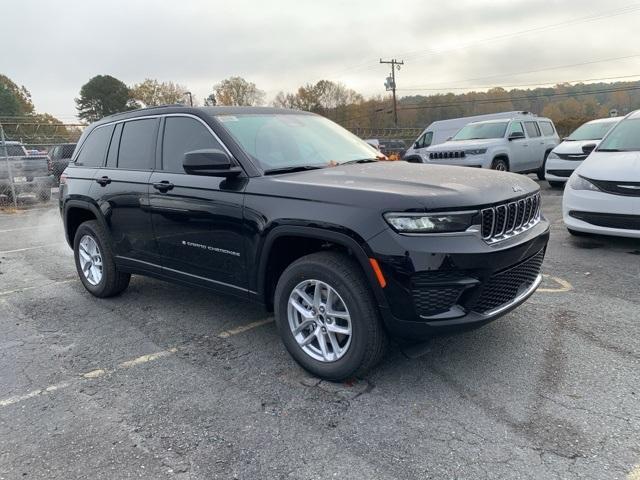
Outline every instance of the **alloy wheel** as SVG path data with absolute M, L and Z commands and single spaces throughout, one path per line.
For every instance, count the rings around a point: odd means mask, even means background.
M 80 266 L 83 274 L 88 283 L 94 286 L 99 284 L 103 275 L 103 266 L 101 253 L 97 243 L 93 237 L 89 235 L 84 235 L 79 242 L 78 253 Z
M 294 337 L 300 348 L 312 358 L 321 362 L 335 362 L 344 356 L 347 352 L 351 343 L 352 333 L 352 328 L 350 315 L 344 301 L 335 289 L 325 282 L 311 279 L 299 283 L 290 294 L 288 302 L 287 313 L 289 326 Z

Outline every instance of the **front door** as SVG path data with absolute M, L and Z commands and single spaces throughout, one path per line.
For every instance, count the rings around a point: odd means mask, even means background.
M 200 119 L 189 116 L 174 115 L 165 117 L 163 128 L 161 164 L 151 177 L 149 202 L 152 214 L 152 219 L 163 267 L 167 274 L 195 284 L 199 284 L 232 293 L 245 295 L 247 286 L 243 229 L 243 194 L 246 180 L 242 178 L 228 178 L 185 174 L 182 164 L 185 152 L 213 148 L 225 150 L 208 126 Z
M 509 141 L 511 154 L 509 158 L 509 169 L 513 172 L 519 172 L 527 169 L 527 166 L 530 162 L 530 150 L 529 139 L 525 137 L 523 138 L 517 138 Z M 525 134 L 524 125 L 519 121 L 512 121 L 507 132 L 507 139 L 513 132 L 520 132 Z

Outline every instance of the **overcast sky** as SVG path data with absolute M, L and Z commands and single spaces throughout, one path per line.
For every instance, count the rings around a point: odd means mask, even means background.
M 200 101 L 210 93 L 215 82 L 236 74 L 256 83 L 271 99 L 279 90 L 294 91 L 299 85 L 325 78 L 342 82 L 367 96 L 385 94 L 383 83 L 389 67 L 378 64 L 379 57 L 405 59 L 396 81 L 402 94 L 431 92 L 482 86 L 505 86 L 621 76 L 640 75 L 640 4 L 629 1 L 574 0 L 570 1 L 527 0 L 463 0 L 453 1 L 397 0 L 382 1 L 296 0 L 183 0 L 179 2 L 135 0 L 3 0 L 0 28 L 2 51 L 0 71 L 31 91 L 37 111 L 52 113 L 67 123 L 76 120 L 74 99 L 85 82 L 96 74 L 110 74 L 130 85 L 150 77 L 185 84 Z

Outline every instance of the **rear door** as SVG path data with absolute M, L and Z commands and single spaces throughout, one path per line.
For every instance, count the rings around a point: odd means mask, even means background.
M 159 272 L 157 245 L 153 233 L 148 203 L 149 179 L 155 164 L 159 118 L 131 119 L 116 126 L 109 149 L 106 165 L 96 173 L 92 193 L 102 212 L 109 228 L 115 254 L 119 263 L 134 268 Z
M 235 294 L 246 295 L 247 281 L 245 258 L 245 243 L 243 233 L 243 193 L 246 182 L 244 178 L 229 178 L 185 174 L 182 164 L 185 152 L 203 149 L 226 149 L 206 123 L 197 117 L 182 115 L 169 115 L 164 118 L 161 148 L 161 164 L 151 177 L 150 203 L 153 224 L 165 273 L 191 283 L 198 284 Z

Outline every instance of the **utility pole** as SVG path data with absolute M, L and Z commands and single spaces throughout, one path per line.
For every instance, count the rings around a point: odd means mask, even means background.
M 395 70 L 400 70 L 400 66 L 405 64 L 402 60 L 399 61 L 395 59 L 388 60 L 384 60 L 380 59 L 380 64 L 391 64 L 391 74 L 386 80 L 385 84 L 384 84 L 387 91 L 392 90 L 393 100 L 394 124 L 397 128 L 398 124 L 397 107 L 396 93 Z
M 189 91 L 185 92 L 184 91 L 184 95 L 188 95 L 189 97 L 189 102 L 190 106 L 193 106 L 193 100 L 192 93 Z

